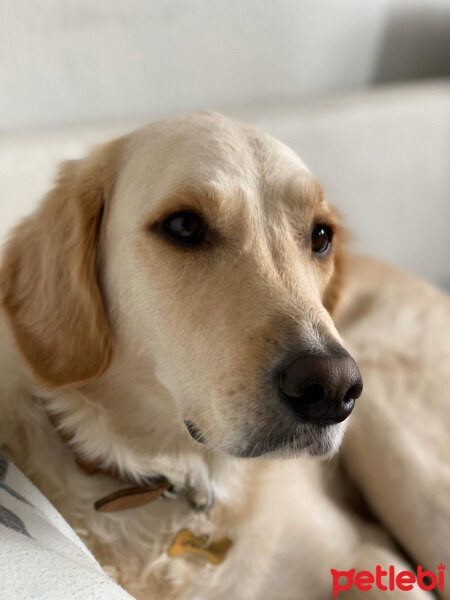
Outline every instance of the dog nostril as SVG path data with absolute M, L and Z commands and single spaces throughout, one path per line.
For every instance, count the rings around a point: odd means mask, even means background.
M 343 403 L 347 405 L 353 403 L 361 395 L 362 389 L 362 384 L 358 383 L 350 387 L 349 389 L 346 393 L 343 399 Z
M 304 389 L 300 399 L 304 402 L 309 403 L 320 402 L 325 398 L 326 394 L 325 388 L 320 384 L 311 384 Z
M 348 417 L 354 408 L 355 402 L 362 392 L 363 384 L 359 371 L 354 361 L 346 351 L 341 348 L 330 350 L 329 354 L 317 355 L 300 354 L 278 374 L 278 391 L 282 399 L 298 417 L 306 422 L 325 424 L 339 423 Z
M 354 401 L 354 397 L 353 388 L 350 388 L 345 395 L 343 399 L 344 404 L 348 404 Z

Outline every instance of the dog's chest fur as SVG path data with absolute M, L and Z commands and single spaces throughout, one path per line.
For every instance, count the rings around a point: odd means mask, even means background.
M 105 514 L 94 511 L 94 501 L 124 484 L 104 475 L 86 475 L 75 462 L 73 452 L 63 441 L 50 423 L 42 401 L 24 395 L 19 401 L 8 403 L 3 407 L 0 428 L 1 446 L 59 510 L 89 547 L 109 575 L 138 599 L 167 598 L 196 598 L 200 589 L 203 598 L 218 598 L 217 589 L 223 590 L 223 598 L 227 597 L 227 581 L 236 581 L 235 572 L 242 569 L 242 591 L 250 598 L 267 568 L 276 538 L 279 524 L 270 514 L 270 508 L 264 509 L 264 470 L 262 464 L 226 460 L 224 465 L 220 461 L 208 467 L 216 498 L 211 512 L 194 510 L 183 491 L 174 499 L 160 499 L 141 508 Z M 184 528 L 199 536 L 207 535 L 212 541 L 228 536 L 234 543 L 224 562 L 218 565 L 211 564 L 205 557 L 188 554 L 178 558 L 169 557 L 168 551 L 177 533 Z M 185 468 L 192 468 L 192 458 Z M 161 460 L 156 460 L 155 465 L 161 466 Z M 180 470 L 181 462 L 173 470 Z

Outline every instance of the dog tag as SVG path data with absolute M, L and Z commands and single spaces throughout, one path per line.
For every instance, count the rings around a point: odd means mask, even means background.
M 221 563 L 226 557 L 228 551 L 232 545 L 232 541 L 228 538 L 224 538 L 214 541 L 207 545 L 208 538 L 204 536 L 199 537 L 193 534 L 190 530 L 185 529 L 178 532 L 168 552 L 169 556 L 174 557 L 179 557 L 186 553 L 194 553 L 202 555 L 209 560 L 212 564 L 217 565 Z

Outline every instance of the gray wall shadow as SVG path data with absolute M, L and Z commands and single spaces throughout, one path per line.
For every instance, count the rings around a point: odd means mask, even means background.
M 373 82 L 378 83 L 414 79 L 433 78 L 450 76 L 450 1 L 448 7 L 411 8 L 395 8 L 388 19 L 385 31 L 380 44 L 381 51 L 375 66 Z

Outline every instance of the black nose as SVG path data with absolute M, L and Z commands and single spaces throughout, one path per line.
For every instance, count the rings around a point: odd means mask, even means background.
M 281 397 L 289 404 L 291 408 L 302 420 L 322 425 L 341 422 L 347 418 L 353 409 L 356 399 L 362 394 L 363 384 L 359 370 L 354 360 L 342 347 L 325 355 L 317 355 L 305 354 L 297 355 L 294 359 L 279 375 L 279 388 Z

